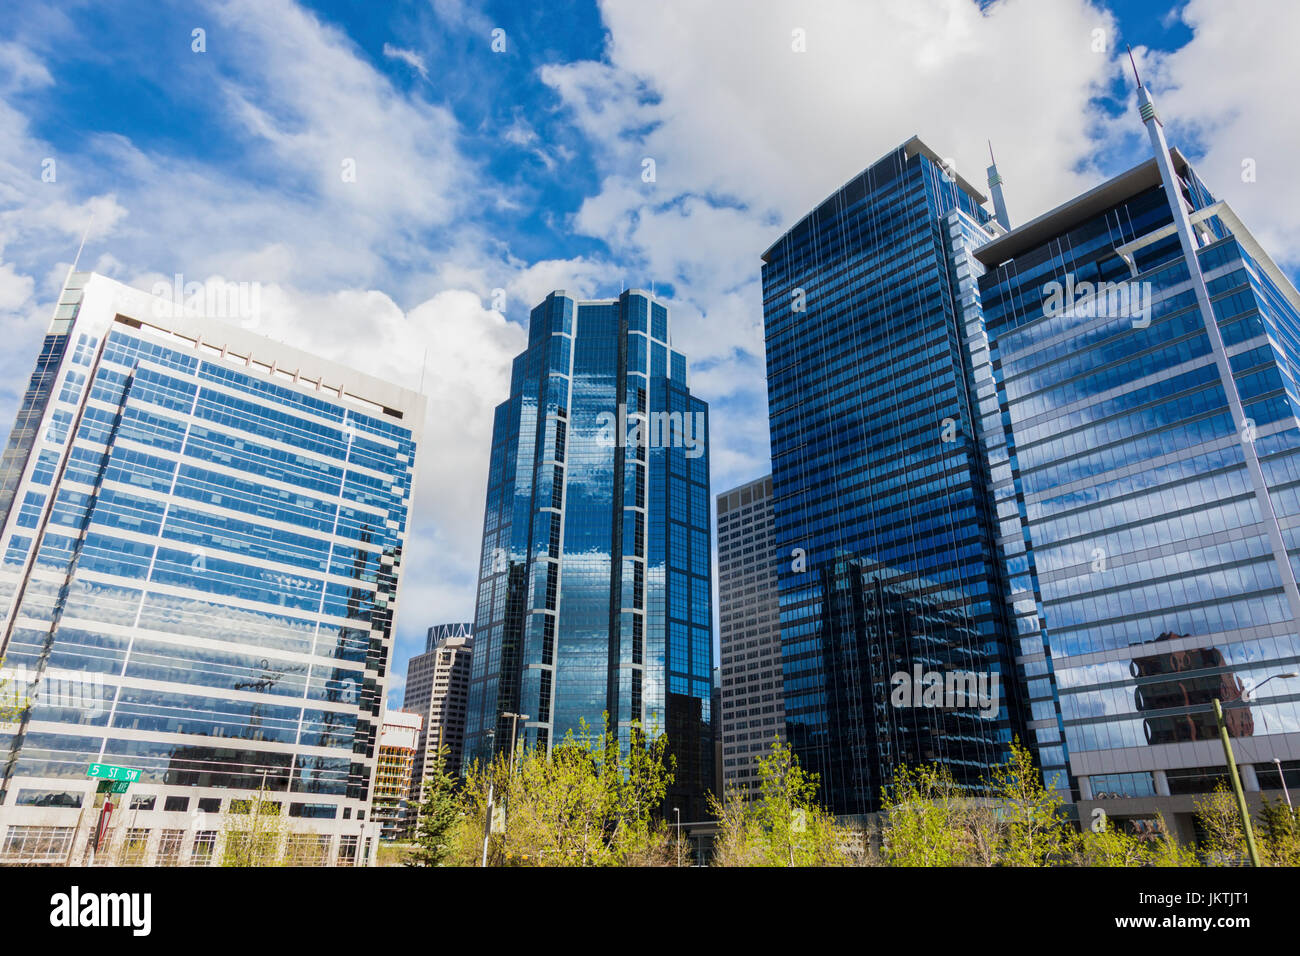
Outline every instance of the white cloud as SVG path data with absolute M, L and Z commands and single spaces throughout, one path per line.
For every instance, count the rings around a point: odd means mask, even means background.
M 556 91 L 596 150 L 603 182 L 574 218 L 575 229 L 606 240 L 640 285 L 673 283 L 674 342 L 692 360 L 694 389 L 713 404 L 715 485 L 735 484 L 766 468 L 765 387 L 763 383 L 760 254 L 781 232 L 860 170 L 917 133 L 976 185 L 985 182 L 986 138 L 995 143 L 1013 217 L 1028 219 L 1098 179 L 1091 163 L 1100 116 L 1090 104 L 1119 69 L 1111 53 L 1093 53 L 1094 30 L 1102 30 L 1113 46 L 1112 16 L 1086 0 L 1003 0 L 982 13 L 972 0 L 892 0 L 867 4 L 846 0 L 807 3 L 742 0 L 646 4 L 631 0 L 606 0 L 600 7 L 610 35 L 604 60 L 545 67 L 540 75 Z M 654 183 L 641 178 L 646 157 L 655 160 Z M 804 30 L 806 53 L 794 51 L 794 30 Z
M 1228 201 L 1275 259 L 1293 268 L 1300 266 L 1300 221 L 1293 212 L 1300 204 L 1300 184 L 1290 166 L 1300 150 L 1300 117 L 1293 105 L 1300 99 L 1300 76 L 1295 67 L 1294 39 L 1300 32 L 1300 5 L 1288 0 L 1265 0 L 1252 6 L 1250 14 L 1213 0 L 1192 0 L 1182 9 L 1182 18 L 1193 31 L 1192 41 L 1170 54 L 1153 56 L 1142 77 L 1151 89 L 1173 145 L 1189 146 L 1181 137 L 1189 133 L 1204 153 L 1192 158 L 1198 173 L 1217 197 Z M 1256 180 L 1244 181 L 1242 171 L 1250 160 Z
M 422 56 L 413 50 L 400 48 L 386 42 L 383 46 L 382 51 L 385 57 L 405 62 L 408 66 L 420 74 L 422 78 L 428 80 L 428 71 Z
M 27 304 L 32 296 L 35 283 L 31 277 L 17 274 L 12 263 L 0 263 L 0 312 L 7 313 L 15 312 Z
M 80 266 L 98 269 L 146 290 L 179 271 L 189 280 L 223 277 L 261 284 L 261 333 L 415 389 L 423 381 L 435 411 L 423 436 L 399 626 L 405 643 L 435 620 L 471 617 L 493 407 L 506 397 L 510 360 L 524 347 L 525 331 L 483 305 L 489 288 L 519 275 L 531 294 L 528 267 L 471 223 L 483 189 L 476 166 L 461 154 L 458 123 L 448 110 L 399 91 L 361 55 L 350 39 L 287 0 L 239 0 L 209 8 L 224 41 L 214 90 L 225 107 L 201 117 L 240 146 L 240 161 L 217 163 L 139 144 L 117 133 L 91 133 L 76 141 L 77 153 L 60 154 L 36 135 L 13 94 L 48 82 L 49 71 L 32 52 L 14 44 L 0 47 L 0 312 L 4 313 L 8 346 L 0 356 L 0 419 L 9 420 L 26 383 L 59 286 L 92 213 L 95 221 Z M 440 283 L 438 275 L 485 280 L 466 289 Z M 57 180 L 41 181 L 42 157 L 57 159 Z M 343 159 L 356 159 L 356 181 L 346 183 L 340 174 Z M 592 268 L 580 259 L 574 267 L 580 277 Z

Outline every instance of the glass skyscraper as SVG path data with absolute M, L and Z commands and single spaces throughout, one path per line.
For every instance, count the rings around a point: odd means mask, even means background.
M 1068 762 L 1083 816 L 1099 806 L 1120 819 L 1150 819 L 1156 811 L 1189 837 L 1194 798 L 1227 777 L 1211 701 L 1221 699 L 1248 795 L 1300 777 L 1300 679 L 1265 679 L 1300 669 L 1300 600 L 1295 583 L 1300 560 L 1300 295 L 1226 204 L 1215 200 L 1180 152 L 1168 150 L 1143 90 L 1143 116 L 1164 161 L 1150 160 L 974 251 L 984 271 L 977 281 L 999 411 L 1011 441 L 994 468 L 994 492 L 1006 542 L 1019 542 L 1010 595 L 1025 661 L 1032 720 L 1046 764 Z M 1065 740 L 1052 743 L 1059 721 Z
M 514 361 L 509 398 L 496 409 L 490 460 L 465 743 L 466 762 L 509 748 L 513 721 L 503 713 L 524 713 L 519 739 L 529 745 L 552 746 L 584 721 L 598 734 L 605 713 L 622 741 L 629 740 L 633 725 L 667 734 L 678 768 L 669 799 L 689 820 L 704 812 L 702 797 L 713 781 L 710 507 L 707 407 L 687 387 L 685 357 L 670 346 L 668 310 L 650 295 L 631 289 L 615 300 L 580 302 L 558 290 L 531 312 L 528 348 Z
M 983 451 L 974 430 L 974 380 L 965 310 L 975 297 L 968 249 L 999 231 L 975 187 L 945 168 L 935 152 L 915 137 L 848 182 L 778 240 L 763 256 L 763 291 L 786 718 L 790 742 L 806 766 L 820 774 L 826 801 L 836 813 L 871 812 L 898 764 L 945 764 L 961 784 L 972 786 L 1004 756 L 1018 718 L 1003 577 Z M 983 690 L 978 699 L 928 696 L 935 680 Z
M 205 862 L 217 851 L 219 813 L 264 784 L 291 825 L 336 861 L 360 862 L 373 831 L 366 819 L 424 400 L 421 396 L 261 337 L 228 322 L 188 316 L 171 303 L 86 272 L 70 274 L 7 449 L 0 478 L 10 501 L 0 532 L 0 601 L 5 669 L 33 704 L 20 721 L 0 731 L 0 854 L 79 861 L 95 814 L 91 762 L 141 770 L 111 822 L 144 861 Z

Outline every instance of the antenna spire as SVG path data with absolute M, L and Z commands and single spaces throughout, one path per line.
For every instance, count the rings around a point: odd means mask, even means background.
M 94 213 L 92 213 L 83 234 L 76 254 L 70 272 L 75 272 L 83 249 L 90 230 L 93 226 L 94 218 Z
M 1136 65 L 1131 46 L 1126 44 L 1126 47 L 1132 68 L 1134 73 L 1138 88 L 1141 89 L 1143 85 Z

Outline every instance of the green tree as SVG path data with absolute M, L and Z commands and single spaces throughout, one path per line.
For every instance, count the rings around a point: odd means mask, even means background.
M 882 790 L 882 808 L 886 820 L 882 833 L 882 857 L 887 866 L 957 866 L 988 865 L 993 861 L 998 841 L 995 818 L 992 813 L 963 792 L 945 766 L 928 765 L 915 768 L 904 766 L 897 767 L 891 784 Z
M 792 748 L 775 739 L 769 752 L 758 760 L 759 788 L 752 800 L 733 786 L 720 801 L 710 796 L 710 807 L 721 822 L 714 853 L 714 865 L 741 866 L 822 866 L 847 864 L 858 836 L 836 822 L 817 802 L 818 776 L 801 768 Z
M 1220 780 L 1212 793 L 1201 799 L 1195 801 L 1196 817 L 1204 834 L 1204 848 L 1210 865 L 1229 865 L 1238 863 L 1247 858 L 1246 842 L 1240 815 L 1235 798 L 1225 782 Z
M 1009 761 L 993 767 L 989 781 L 990 794 L 999 809 L 1001 830 L 998 856 L 1001 863 L 1014 866 L 1044 866 L 1062 862 L 1067 855 L 1072 839 L 1073 831 L 1065 815 L 1059 791 L 1046 789 L 1039 769 L 1035 766 L 1032 755 L 1016 738 L 1012 741 Z
M 1257 838 L 1262 861 L 1271 866 L 1300 866 L 1300 815 L 1286 803 L 1270 800 L 1264 796 L 1257 829 Z
M 259 867 L 280 865 L 283 861 L 284 839 L 287 828 L 282 803 L 271 799 L 265 784 L 249 799 L 231 799 L 221 816 L 221 830 L 224 836 L 224 844 L 220 865 L 230 867 Z
M 1118 827 L 1107 817 L 1102 820 L 1098 829 L 1086 828 L 1078 836 L 1075 842 L 1073 860 L 1077 865 L 1095 867 L 1130 867 L 1148 865 L 1150 857 L 1150 852 L 1146 841 Z
M 20 695 L 16 687 L 11 687 L 12 683 L 11 679 L 3 675 L 2 671 L 5 659 L 0 658 L 0 724 L 7 723 L 19 719 L 29 703 L 24 697 Z
M 1074 839 L 1072 860 L 1075 865 L 1098 867 L 1182 867 L 1199 865 L 1194 850 L 1179 844 L 1169 831 L 1162 815 L 1157 815 L 1155 822 L 1155 834 L 1144 836 L 1122 830 L 1108 817 L 1104 817 L 1097 828 L 1087 828 Z
M 467 816 L 464 801 L 458 790 L 457 779 L 447 771 L 446 763 L 450 748 L 441 746 L 433 757 L 429 778 L 424 784 L 423 799 L 419 806 L 413 847 L 405 862 L 409 866 L 444 866 L 453 859 L 453 838 L 456 830 Z
M 765 858 L 762 845 L 762 837 L 755 818 L 749 811 L 749 804 L 746 791 L 732 785 L 727 787 L 721 799 L 710 793 L 708 799 L 710 812 L 718 821 L 718 832 L 714 841 L 712 865 L 726 867 L 746 867 L 763 865 Z
M 493 804 L 504 812 L 504 832 L 490 835 L 488 860 L 491 865 L 568 866 L 663 865 L 676 858 L 669 828 L 662 819 L 663 802 L 672 779 L 673 764 L 664 735 L 647 736 L 636 727 L 623 742 L 609 729 L 607 716 L 600 734 L 581 721 L 577 734 L 570 732 L 552 748 L 519 748 L 512 762 L 500 754 L 486 767 L 473 766 L 467 776 L 467 825 L 477 827 L 480 841 L 487 818 L 489 789 L 493 794 Z M 470 840 L 462 837 L 458 842 L 457 861 L 463 860 Z

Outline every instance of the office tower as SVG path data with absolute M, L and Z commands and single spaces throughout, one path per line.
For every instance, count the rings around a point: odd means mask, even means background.
M 421 714 L 398 710 L 384 710 L 377 754 L 372 811 L 381 839 L 391 841 L 408 837 L 415 827 L 420 801 L 419 793 L 413 786 L 413 769 L 424 722 Z
M 634 725 L 667 735 L 678 767 L 668 801 L 688 819 L 703 819 L 703 795 L 714 779 L 711 704 L 711 575 L 707 408 L 687 387 L 685 355 L 670 348 L 668 309 L 647 293 L 630 289 L 614 300 L 581 302 L 555 291 L 531 312 L 528 348 L 514 361 L 509 398 L 496 409 L 490 461 L 466 734 L 466 761 L 510 748 L 513 714 L 521 714 L 519 737 L 529 745 L 555 746 L 584 720 L 597 734 L 607 712 L 611 729 L 626 743 Z
M 989 766 L 1004 758 L 1019 708 L 1008 696 L 1013 660 L 984 459 L 975 433 L 963 308 L 974 284 L 964 259 L 951 248 L 954 231 L 973 245 L 1001 230 L 983 207 L 984 197 L 915 137 L 845 184 L 773 244 L 763 255 L 764 310 L 787 733 L 805 766 L 820 774 L 825 800 L 837 814 L 876 810 L 880 793 L 899 764 L 941 764 L 964 786 L 976 787 Z
M 408 665 L 403 708 L 422 714 L 423 722 L 414 763 L 413 778 L 414 792 L 421 798 L 427 768 L 431 769 L 430 758 L 435 758 L 440 747 L 447 747 L 446 766 L 453 775 L 461 769 L 471 660 L 473 649 L 472 622 L 436 625 L 428 629 L 426 651 L 411 658 Z
M 745 789 L 758 783 L 757 758 L 769 752 L 775 739 L 785 740 L 785 721 L 777 576 L 777 554 L 773 526 L 771 475 L 764 477 L 717 495 L 719 608 L 721 671 L 721 724 L 724 788 L 738 787 Z
M 1099 807 L 1118 819 L 1150 822 L 1157 811 L 1184 836 L 1191 836 L 1193 800 L 1227 778 L 1212 702 L 1221 699 L 1248 796 L 1300 777 L 1300 680 L 1273 676 L 1298 671 L 1300 606 L 1295 571 L 1300 550 L 1300 389 L 1300 295 L 1227 204 L 1212 197 L 1182 154 L 1168 148 L 1147 91 L 1138 92 L 1155 157 L 974 251 L 984 269 L 977 281 L 1000 409 L 1013 441 L 991 472 L 1005 543 L 1029 541 L 1017 549 L 1010 589 L 1030 693 L 1034 733 L 1050 752 L 1058 704 L 1065 738 L 1054 747 L 1075 780 L 1083 820 Z
M 79 861 L 96 812 L 88 765 L 98 763 L 140 770 L 116 816 L 137 844 L 174 862 L 202 862 L 216 856 L 222 811 L 264 784 L 294 829 L 322 837 L 333 861 L 367 861 L 375 829 L 367 819 L 418 439 L 425 409 L 422 396 L 259 336 L 230 322 L 188 316 L 180 305 L 89 273 L 72 273 L 66 283 L 9 448 L 29 451 L 4 463 L 20 477 L 0 537 L 0 652 L 34 704 L 20 722 L 1 731 L 0 853 Z M 45 687 L 79 682 L 81 694 L 46 693 Z

